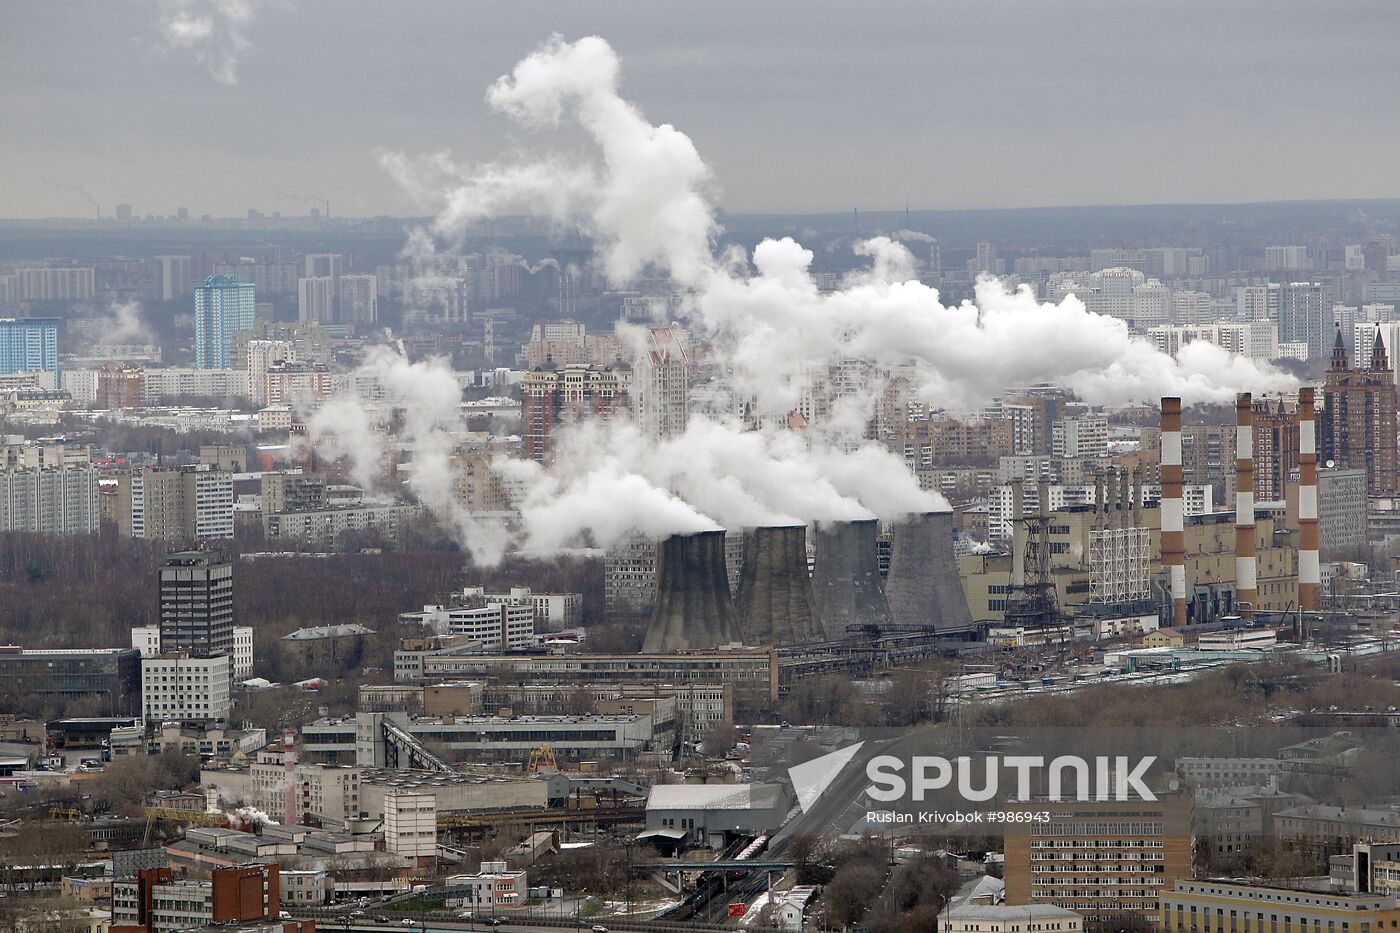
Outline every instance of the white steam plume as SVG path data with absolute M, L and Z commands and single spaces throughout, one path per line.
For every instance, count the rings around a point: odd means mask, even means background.
M 168 48 L 189 49 L 215 80 L 226 85 L 237 85 L 239 58 L 247 46 L 246 30 L 261 0 L 160 0 L 160 34 Z
M 553 465 L 548 470 L 533 462 L 502 458 L 493 465 L 525 491 L 520 506 L 524 548 L 536 551 L 554 551 L 588 533 L 595 544 L 608 546 L 633 529 L 655 537 L 714 529 L 872 518 L 898 519 L 912 512 L 948 510 L 946 501 L 921 489 L 893 453 L 873 442 L 847 452 L 825 444 L 819 435 L 785 430 L 746 430 L 736 423 L 695 416 L 684 433 L 657 441 L 647 437 L 628 419 L 581 421 L 559 432 Z
M 1076 297 L 1054 304 L 1037 302 L 1028 290 L 1009 292 L 991 281 L 978 284 L 976 302 L 945 308 L 936 290 L 918 283 L 908 249 L 884 236 L 856 245 L 873 263 L 834 293 L 819 294 L 810 276 L 811 253 L 791 239 L 764 240 L 749 257 L 732 252 L 716 257 L 711 246 L 717 226 L 708 193 L 712 177 L 689 138 L 672 126 L 648 124 L 637 108 L 619 95 L 619 61 L 610 46 L 598 36 L 567 42 L 556 36 L 497 81 L 486 96 L 490 105 L 527 128 L 573 123 L 596 146 L 597 163 L 587 168 L 549 158 L 472 170 L 440 153 L 429 158 L 429 172 L 402 155 L 387 160 L 405 186 L 439 205 L 433 233 L 454 238 L 474 219 L 502 212 L 533 212 L 584 228 L 596 237 L 609 276 L 621 281 L 652 265 L 666 271 L 693 296 L 691 324 L 724 351 L 733 365 L 734 390 L 754 397 L 761 412 L 778 413 L 792 408 L 806 378 L 839 351 L 890 367 L 913 364 L 926 398 L 946 407 L 974 407 L 1008 385 L 1040 381 L 1066 385 L 1092 402 L 1126 403 L 1175 394 L 1191 402 L 1227 400 L 1240 390 L 1269 391 L 1291 387 L 1293 379 L 1268 366 L 1198 345 L 1175 360 L 1130 333 L 1123 321 L 1089 312 Z
M 400 412 L 397 439 L 411 448 L 413 455 L 408 483 L 414 494 L 469 551 L 477 563 L 498 564 L 509 538 L 501 524 L 474 516 L 455 495 L 459 470 L 453 459 L 455 443 L 464 428 L 460 409 L 461 391 L 454 375 L 445 363 L 436 359 L 413 364 L 387 347 L 373 347 L 358 372 L 379 381 Z M 330 400 L 307 418 L 308 437 L 316 447 L 334 458 L 345 457 L 356 482 L 370 491 L 382 491 L 384 468 L 391 458 L 391 438 L 376 426 L 371 416 L 356 399 L 346 397 Z
M 151 345 L 157 342 L 153 334 L 142 317 L 142 308 L 140 302 L 133 300 L 126 302 L 113 302 L 109 307 L 109 315 L 100 335 L 99 342 L 105 345 Z
M 734 391 L 766 416 L 794 410 L 811 380 L 843 355 L 914 376 L 923 397 L 946 407 L 974 407 L 1008 385 L 1045 381 L 1065 385 L 1094 402 L 1127 402 L 1175 393 L 1190 401 L 1227 399 L 1240 387 L 1262 392 L 1289 385 L 1288 376 L 1208 346 L 1193 343 L 1175 361 L 1129 333 L 1123 321 L 1091 313 L 1076 297 L 1051 305 L 987 279 L 977 285 L 976 301 L 948 307 L 915 278 L 916 263 L 904 246 L 887 237 L 869 238 L 854 247 L 872 261 L 831 294 L 818 291 L 811 274 L 812 253 L 790 238 L 763 240 L 750 255 L 734 248 L 716 256 L 710 174 L 688 137 L 668 125 L 654 126 L 618 94 L 619 62 L 607 42 L 593 36 L 569 44 L 556 36 L 491 87 L 489 105 L 527 127 L 573 124 L 596 146 L 592 165 L 556 158 L 463 167 L 444 152 L 418 159 L 388 154 L 381 160 L 412 194 L 438 209 L 432 229 L 411 236 L 412 254 L 432 254 L 436 239 L 458 240 L 479 217 L 530 212 L 592 233 L 610 277 L 622 281 L 648 268 L 664 271 L 685 291 L 690 324 L 724 363 Z M 551 551 L 585 537 L 605 545 L 633 528 L 653 535 L 804 521 L 899 517 L 913 511 L 947 510 L 942 499 L 921 489 L 899 459 L 878 445 L 853 443 L 854 426 L 865 423 L 880 392 L 869 391 L 865 408 L 845 402 L 826 427 L 806 432 L 748 431 L 733 423 L 695 416 L 682 436 L 650 441 L 625 419 L 577 424 L 558 433 L 551 467 L 501 457 L 495 464 L 520 493 L 521 543 L 530 550 Z M 452 526 L 480 561 L 499 556 L 506 542 L 499 528 L 484 529 L 444 496 L 432 468 L 446 463 L 460 395 L 446 370 L 381 356 L 369 360 L 410 408 L 399 436 L 415 448 L 415 485 L 426 503 Z M 334 403 L 312 420 L 312 436 L 376 434 L 368 421 Z M 364 464 L 351 452 L 353 468 L 373 472 L 383 463 L 384 438 L 362 445 Z

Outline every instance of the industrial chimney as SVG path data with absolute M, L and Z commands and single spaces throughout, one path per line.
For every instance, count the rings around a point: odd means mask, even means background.
M 284 778 L 283 785 L 283 821 L 286 826 L 296 825 L 300 823 L 298 800 L 298 785 L 296 775 L 295 729 L 289 725 L 284 728 L 283 745 Z
M 1172 625 L 1178 627 L 1187 625 L 1182 451 L 1181 430 L 1181 401 L 1179 397 L 1163 397 L 1161 401 L 1161 439 L 1160 462 L 1162 490 L 1161 501 L 1161 560 L 1169 579 L 1169 590 L 1173 604 Z
M 1319 507 L 1317 484 L 1317 465 L 1314 387 L 1304 387 L 1299 389 L 1299 490 L 1298 495 L 1299 541 L 1298 568 L 1300 610 L 1313 613 L 1319 609 L 1321 592 L 1320 560 Z
M 907 520 L 893 526 L 892 555 L 885 589 L 894 625 L 900 628 L 931 628 L 940 633 L 972 632 L 975 628 L 961 583 L 958 565 L 953 552 L 953 515 L 949 512 L 932 512 L 913 515 Z
M 878 520 L 871 519 L 851 522 L 820 522 L 816 529 L 816 557 L 812 579 L 812 590 L 817 612 L 825 631 L 827 640 L 834 641 L 851 637 L 850 626 L 875 626 L 886 629 L 891 622 L 889 606 L 881 586 L 877 548 Z
M 649 622 L 643 648 L 646 652 L 669 652 L 684 649 L 707 649 L 739 640 L 739 631 L 727 580 L 723 529 L 668 537 L 659 544 L 657 562 L 657 594 L 655 608 Z
M 1257 604 L 1257 565 L 1255 531 L 1254 473 L 1253 448 L 1253 404 L 1251 393 L 1240 393 L 1237 398 L 1236 467 L 1236 549 L 1235 570 L 1236 578 L 1235 599 L 1241 615 L 1247 618 L 1251 616 Z
M 821 642 L 825 637 L 814 603 L 806 555 L 806 525 L 758 527 L 745 535 L 744 558 L 736 604 L 740 632 L 745 645 L 789 645 Z

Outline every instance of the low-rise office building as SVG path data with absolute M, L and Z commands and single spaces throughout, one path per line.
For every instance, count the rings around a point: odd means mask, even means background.
M 483 861 L 478 873 L 449 876 L 446 880 L 449 901 L 453 906 L 476 910 L 517 907 L 525 903 L 528 893 L 527 873 L 523 870 L 509 870 L 505 861 Z
M 48 697 L 67 702 L 82 699 L 96 700 L 103 714 L 114 716 L 133 715 L 139 712 L 141 704 L 141 659 L 138 651 L 131 648 L 79 649 L 26 649 L 19 646 L 0 646 L 0 694 L 16 697 L 35 696 Z
M 779 784 L 753 783 L 749 784 L 678 784 L 654 785 L 649 791 L 646 809 L 646 832 L 665 835 L 687 844 L 722 849 L 739 836 L 753 837 L 773 832 L 781 825 L 793 804 L 784 785 Z
M 585 686 L 600 684 L 646 685 L 669 684 L 679 687 L 695 684 L 726 685 L 733 691 L 734 704 L 742 709 L 771 707 L 778 699 L 778 664 L 776 651 L 768 646 L 662 653 L 608 654 L 564 653 L 532 654 L 461 654 L 413 651 L 395 653 L 395 682 L 409 682 L 509 678 L 527 682 L 544 682 Z
M 175 880 L 169 868 L 141 869 L 132 878 L 113 881 L 112 925 L 148 933 L 168 933 L 220 923 L 238 923 L 278 918 L 280 911 L 280 890 L 279 867 L 274 863 L 212 870 L 208 880 Z
M 1163 933 L 1310 933 L 1324 930 L 1333 933 L 1379 933 L 1380 929 L 1395 926 L 1400 917 L 1394 896 L 1271 886 L 1228 880 L 1195 881 L 1179 879 L 1162 892 L 1159 919 Z
M 223 654 L 210 657 L 192 657 L 186 652 L 168 652 L 152 658 L 141 658 L 142 709 L 144 718 L 151 722 L 227 720 L 231 707 L 230 688 L 232 676 L 232 656 Z

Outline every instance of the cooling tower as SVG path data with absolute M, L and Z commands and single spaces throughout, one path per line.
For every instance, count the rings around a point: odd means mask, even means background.
M 818 523 L 816 533 L 816 557 L 812 581 L 813 597 L 827 640 L 836 641 L 852 637 L 851 626 L 876 626 L 887 629 L 891 622 L 889 606 L 881 587 L 877 548 L 878 520 L 872 519 L 863 521 Z
M 744 557 L 736 605 L 742 638 L 746 645 L 787 645 L 820 642 L 825 638 L 814 604 L 806 556 L 806 527 L 802 525 L 758 527 L 744 537 Z
M 930 626 L 938 633 L 972 632 L 976 630 L 961 585 L 958 564 L 953 552 L 953 514 L 948 512 L 931 512 L 911 516 L 910 520 L 894 525 L 890 567 L 885 589 L 894 625 L 903 628 L 922 628 Z
M 707 649 L 740 640 L 726 574 L 724 530 L 670 536 L 659 544 L 657 559 L 657 593 L 655 607 L 642 648 L 648 652 L 668 652 L 684 649 Z

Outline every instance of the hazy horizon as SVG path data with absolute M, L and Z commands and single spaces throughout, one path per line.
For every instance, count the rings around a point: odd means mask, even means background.
M 0 117 L 11 130 L 0 143 L 8 184 L 0 193 L 0 218 L 86 217 L 128 202 L 137 214 L 243 216 L 248 209 L 305 215 L 314 196 L 330 199 L 332 216 L 424 215 L 377 164 L 379 152 L 432 153 L 449 149 L 462 161 L 505 159 L 536 141 L 485 106 L 485 88 L 552 33 L 605 36 L 622 57 L 624 91 L 653 122 L 673 124 L 692 137 L 713 171 L 717 203 L 732 214 L 804 214 L 867 210 L 962 210 L 1393 199 L 1400 184 L 1374 154 L 1400 142 L 1400 130 L 1373 119 L 1374 104 L 1400 75 L 1400 7 L 1376 3 L 1334 8 L 1299 3 L 1050 5 L 886 2 L 853 7 L 779 2 L 755 7 L 728 2 L 681 10 L 625 1 L 596 9 L 560 2 L 467 5 L 424 0 L 388 6 L 321 0 L 120 0 L 10 7 L 0 15 Z

